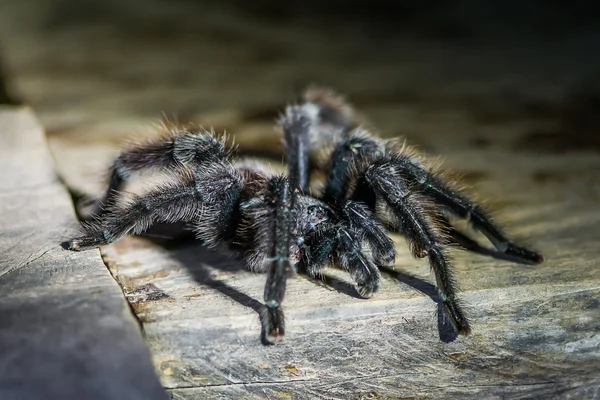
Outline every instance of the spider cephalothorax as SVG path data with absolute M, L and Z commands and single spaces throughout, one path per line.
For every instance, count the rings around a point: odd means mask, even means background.
M 405 237 L 415 257 L 427 257 L 435 276 L 440 300 L 449 319 L 460 334 L 469 334 L 470 326 L 457 298 L 447 246 L 456 244 L 471 250 L 485 249 L 450 225 L 445 215 L 467 219 L 475 229 L 483 233 L 503 257 L 517 262 L 540 263 L 542 255 L 513 243 L 476 203 L 467 198 L 433 170 L 408 146 L 375 137 L 356 125 L 352 109 L 342 98 L 324 90 L 309 90 L 305 96 L 305 104 L 288 107 L 279 122 L 286 146 L 287 176 L 274 175 L 260 163 L 237 158 L 235 150 L 225 138 L 203 129 L 181 129 L 165 126 L 161 139 L 133 147 L 121 153 L 112 165 L 110 182 L 104 198 L 97 203 L 95 220 L 83 224 L 83 234 L 67 243 L 70 250 L 81 250 L 114 242 L 129 233 L 142 233 L 155 222 L 188 222 L 202 241 L 210 247 L 224 246 L 238 252 L 250 271 L 268 272 L 264 298 L 268 310 L 264 335 L 269 341 L 284 336 L 282 304 L 288 274 L 300 269 L 315 277 L 323 267 L 332 264 L 339 265 L 350 273 L 362 297 L 370 297 L 378 290 L 380 281 L 379 266 L 393 265 L 396 249 L 387 231 L 399 233 Z M 162 168 L 173 172 L 173 181 L 154 188 L 127 201 L 122 201 L 120 191 L 132 173 L 151 168 Z M 326 177 L 322 190 L 311 191 L 311 173 L 317 171 Z

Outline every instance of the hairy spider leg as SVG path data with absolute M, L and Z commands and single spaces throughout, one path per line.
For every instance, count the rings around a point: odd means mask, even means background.
M 500 251 L 495 248 L 490 248 L 483 246 L 453 226 L 451 224 L 445 216 L 441 215 L 438 217 L 443 227 L 444 232 L 451 244 L 465 250 L 502 260 L 519 263 L 524 263 L 523 259 Z
M 281 304 L 285 295 L 287 277 L 291 273 L 290 260 L 290 248 L 296 210 L 297 196 L 301 193 L 307 192 L 309 187 L 309 120 L 300 107 L 289 106 L 279 122 L 283 131 L 288 171 L 288 178 L 280 177 L 274 177 L 269 180 L 265 201 L 270 209 L 269 234 L 268 242 L 272 244 L 268 260 L 270 264 L 267 271 L 267 279 L 265 287 L 264 298 L 267 309 L 267 327 L 263 326 L 266 336 L 267 342 L 272 342 L 283 338 L 285 333 L 284 316 Z
M 338 205 L 342 204 L 346 199 L 348 194 L 349 182 L 353 171 L 361 161 L 375 159 L 381 154 L 382 146 L 374 140 L 371 140 L 366 132 L 359 129 L 357 129 L 339 141 L 334 148 L 329 166 L 329 170 L 323 194 L 323 200 L 329 204 Z
M 294 190 L 298 190 L 302 193 L 307 193 L 309 188 L 309 179 L 310 169 L 309 165 L 310 147 L 309 133 L 310 125 L 310 120 L 302 108 L 295 106 L 289 106 L 280 120 L 280 124 L 283 131 L 284 137 L 286 161 L 288 168 L 288 176 L 290 187 Z
M 72 250 L 81 250 L 115 242 L 127 234 L 139 234 L 145 231 L 155 222 L 173 223 L 181 221 L 192 222 L 197 236 L 210 246 L 214 247 L 225 239 L 234 223 L 235 209 L 239 207 L 239 197 L 246 181 L 236 168 L 227 162 L 217 162 L 208 167 L 197 170 L 195 175 L 186 170 L 180 170 L 177 182 L 160 185 L 141 195 L 132 195 L 132 199 L 126 202 L 112 203 L 105 211 L 101 218 L 83 224 L 84 235 L 70 241 L 68 247 Z
M 327 223 L 326 226 L 319 230 L 314 232 L 307 238 L 303 256 L 304 256 L 304 264 L 306 271 L 310 276 L 315 277 L 318 275 L 319 271 L 331 263 L 331 258 L 337 249 L 338 240 L 334 224 Z
M 166 131 L 161 138 L 151 142 L 139 144 L 124 151 L 114 160 L 109 170 L 110 177 L 107 189 L 103 198 L 97 204 L 92 214 L 101 214 L 115 199 L 133 173 L 148 169 L 157 169 L 161 168 L 167 170 L 181 166 L 196 167 L 202 164 L 227 159 L 232 149 L 228 146 L 224 137 L 219 137 L 213 132 L 201 129 L 181 130 L 175 130 L 165 126 Z
M 380 265 L 392 265 L 395 259 L 395 245 L 375 217 L 373 211 L 375 207 L 376 198 L 373 191 L 369 189 L 367 185 L 363 187 L 357 187 L 354 192 L 356 196 L 352 200 L 348 200 L 349 183 L 352 175 L 356 173 L 357 165 L 362 163 L 366 160 L 371 160 L 379 157 L 382 152 L 382 146 L 369 138 L 366 132 L 357 129 L 338 142 L 333 151 L 330 163 L 323 196 L 323 201 L 330 204 L 340 212 L 344 220 L 348 221 L 354 230 L 361 231 L 361 235 L 368 243 L 376 263 Z
M 375 210 L 377 195 L 385 200 L 394 210 L 400 222 L 399 231 L 406 236 L 414 249 L 413 254 L 419 257 L 428 254 L 435 276 L 440 297 L 453 324 L 461 334 L 468 334 L 470 330 L 469 323 L 456 300 L 450 262 L 445 253 L 443 239 L 440 229 L 420 208 L 420 202 L 409 198 L 417 194 L 409 191 L 407 183 L 396 177 L 383 174 L 379 177 L 377 169 L 367 167 L 367 172 L 359 174 L 352 198 L 355 202 L 368 210 Z M 378 141 L 371 139 L 366 132 L 354 131 L 336 145 L 331 161 L 324 197 L 333 203 L 341 203 L 348 195 L 349 181 L 360 165 L 365 165 L 376 160 L 381 161 L 383 156 L 382 144 Z M 388 249 L 390 260 L 394 245 L 386 234 L 385 236 L 392 243 L 388 245 L 376 231 L 372 231 L 370 243 L 376 239 L 375 249 Z M 378 258 L 385 258 L 385 253 Z M 401 186 L 393 187 L 399 182 Z M 373 215 L 370 220 L 375 220 Z
M 378 291 L 381 279 L 379 270 L 371 258 L 364 254 L 361 247 L 361 241 L 357 232 L 347 228 L 344 224 L 340 224 L 336 230 L 338 246 L 337 248 L 336 257 L 339 261 L 342 268 L 350 272 L 352 278 L 356 283 L 356 287 L 360 295 L 365 298 L 371 297 L 374 293 Z
M 414 181 L 420 190 L 441 205 L 446 207 L 450 212 L 463 219 L 467 219 L 473 228 L 483 233 L 499 251 L 527 263 L 536 264 L 543 261 L 542 255 L 536 252 L 517 245 L 508 238 L 483 210 L 480 206 L 462 194 L 446 185 L 438 178 L 426 169 L 405 155 L 399 154 L 392 157 L 392 162 L 400 173 Z
M 329 223 L 323 228 L 309 237 L 304 257 L 306 271 L 313 277 L 318 276 L 319 271 L 336 260 L 344 270 L 348 271 L 356 285 L 357 292 L 364 298 L 368 298 L 378 291 L 380 282 L 380 273 L 372 258 L 363 252 L 361 244 L 363 241 L 360 237 L 361 233 L 350 228 L 342 221 L 337 223 Z
M 384 142 L 365 133 L 362 138 L 350 129 L 355 125 L 352 107 L 341 97 L 330 91 L 314 89 L 305 94 L 306 106 L 311 105 L 319 109 L 312 123 L 317 126 L 332 124 L 342 129 L 344 140 L 335 147 L 324 195 L 325 202 L 339 202 L 344 195 L 352 168 L 356 168 L 356 161 L 361 158 L 367 161 L 376 159 L 378 154 L 374 152 L 369 153 L 369 149 L 375 149 Z M 544 261 L 541 254 L 516 244 L 508 238 L 499 226 L 494 223 L 481 207 L 456 190 L 451 188 L 408 155 L 398 155 L 399 167 L 405 170 L 423 192 L 444 206 L 455 215 L 469 221 L 473 228 L 483 233 L 497 250 L 507 255 L 506 260 L 535 264 Z M 467 241 L 465 235 L 453 228 L 454 238 L 466 249 L 493 255 L 483 247 L 472 241 Z M 372 210 L 375 205 L 375 198 L 366 189 L 363 182 L 358 181 L 361 190 L 355 190 L 356 195 L 355 199 L 367 203 Z M 356 160 L 348 161 L 353 152 Z M 320 135 L 327 139 L 334 139 L 329 135 Z
M 285 294 L 287 277 L 291 272 L 289 258 L 290 236 L 290 227 L 292 223 L 293 205 L 292 201 L 293 197 L 287 179 L 283 177 L 274 177 L 269 180 L 265 201 L 270 210 L 269 233 L 269 241 L 272 245 L 268 260 L 269 264 L 264 294 L 265 303 L 268 309 L 269 323 L 266 337 L 271 341 L 283 338 L 284 334 L 284 318 L 281 306 Z
M 175 184 L 162 185 L 139 196 L 134 196 L 132 200 L 123 205 L 114 203 L 107 208 L 101 219 L 83 224 L 85 234 L 66 243 L 70 250 L 82 250 L 115 242 L 129 233 L 138 234 L 146 230 L 155 222 L 163 222 L 192 221 L 196 235 L 212 248 L 228 239 L 233 225 L 237 224 L 235 210 L 240 208 L 240 200 L 245 189 L 251 191 L 257 188 L 249 189 L 243 173 L 227 162 L 216 162 L 204 168 L 198 169 L 193 177 L 183 172 L 181 181 Z M 267 218 L 268 232 L 268 243 L 272 244 L 270 255 L 265 261 L 269 264 L 264 296 L 267 309 L 267 318 L 263 318 L 263 330 L 270 341 L 284 337 L 284 315 L 280 305 L 284 297 L 287 277 L 290 273 L 289 260 L 289 228 L 292 217 L 291 193 L 285 177 L 273 177 L 267 181 L 267 188 L 264 198 L 265 204 L 270 211 Z M 248 266 L 256 268 L 250 260 Z M 260 248 L 253 251 L 263 254 Z
M 140 196 L 134 195 L 132 200 L 123 205 L 114 205 L 107 209 L 101 220 L 94 220 L 82 224 L 83 235 L 67 242 L 68 249 L 79 251 L 112 243 L 129 233 L 138 234 L 144 232 L 155 222 L 166 222 L 189 221 L 195 217 L 201 208 L 202 198 L 193 180 L 187 179 L 180 182 L 160 186 Z
M 451 263 L 445 249 L 445 240 L 441 229 L 436 221 L 430 217 L 424 206 L 428 201 L 424 198 L 419 198 L 419 193 L 411 189 L 410 183 L 394 165 L 383 158 L 367 167 L 364 172 L 364 179 L 376 193 L 381 198 L 387 203 L 397 217 L 398 229 L 407 239 L 415 256 L 427 255 L 436 279 L 438 294 L 443 305 L 452 322 L 459 334 L 466 335 L 470 332 L 469 323 L 460 306 L 455 291 Z
M 490 241 L 498 251 L 507 255 L 509 260 L 530 263 L 540 263 L 543 259 L 539 253 L 517 245 L 511 241 L 481 208 L 481 207 L 456 190 L 452 189 L 423 166 L 409 154 L 393 154 L 390 161 L 397 165 L 399 171 L 413 182 L 419 190 L 460 218 L 468 219 L 474 229 L 481 231 Z M 368 133 L 360 130 L 355 130 L 337 144 L 333 152 L 324 194 L 324 200 L 336 203 L 342 201 L 347 195 L 346 191 L 352 174 L 360 165 L 365 165 L 382 157 L 385 151 L 381 140 L 372 138 Z M 376 199 L 363 180 L 358 179 L 354 194 L 353 199 L 363 202 L 374 210 Z M 466 241 L 468 237 L 452 227 L 453 238 L 469 250 L 494 255 L 472 240 Z
M 378 265 L 387 266 L 393 265 L 395 261 L 395 244 L 391 238 L 387 235 L 386 230 L 366 204 L 348 199 L 341 210 L 344 220 L 349 224 L 351 229 L 359 234 L 359 243 L 366 242 L 370 249 L 372 258 Z
M 339 96 L 328 90 L 313 88 L 307 90 L 304 95 L 305 103 L 299 106 L 295 105 L 288 106 L 279 121 L 283 131 L 286 148 L 286 161 L 288 165 L 288 174 L 291 186 L 298 189 L 302 193 L 307 193 L 309 188 L 311 167 L 311 155 L 321 147 L 328 147 L 335 138 L 350 131 L 355 125 L 353 109 Z

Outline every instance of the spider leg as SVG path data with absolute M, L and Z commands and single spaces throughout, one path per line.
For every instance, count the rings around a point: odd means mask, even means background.
M 367 205 L 356 201 L 348 200 L 342 209 L 344 219 L 350 223 L 350 227 L 356 232 L 359 232 L 363 240 L 369 245 L 373 259 L 379 265 L 393 265 L 395 258 L 395 245 L 386 232 L 384 228 L 378 221 Z
M 285 115 L 279 120 L 284 134 L 284 139 L 286 147 L 286 160 L 288 167 L 288 177 L 291 188 L 300 190 L 303 193 L 308 192 L 309 186 L 309 164 L 310 148 L 309 137 L 310 121 L 303 108 L 295 106 L 289 106 L 286 110 Z
M 370 247 L 375 261 L 382 265 L 389 265 L 393 263 L 395 258 L 395 246 L 393 242 L 387 235 L 383 227 L 375 219 L 372 211 L 375 207 L 376 198 L 372 190 L 362 180 L 358 181 L 353 193 L 352 200 L 347 200 L 349 190 L 351 189 L 349 183 L 352 179 L 352 175 L 356 174 L 357 164 L 379 157 L 384 150 L 383 145 L 371 139 L 369 135 L 364 131 L 356 129 L 340 140 L 335 147 L 332 155 L 323 196 L 323 201 L 338 209 L 345 220 L 349 222 L 355 231 L 360 231 Z
M 289 258 L 290 236 L 290 227 L 292 222 L 293 202 L 293 195 L 286 179 L 282 177 L 274 177 L 269 181 L 265 200 L 270 210 L 269 229 L 268 234 L 271 247 L 268 259 L 269 264 L 264 294 L 265 303 L 268 309 L 269 321 L 266 334 L 269 341 L 273 341 L 284 337 L 284 318 L 281 306 L 285 294 L 287 277 L 291 272 Z
M 336 224 L 331 224 L 314 235 L 309 239 L 304 254 L 304 262 L 306 270 L 311 276 L 315 277 L 321 269 L 331 263 L 331 257 L 335 257 L 339 261 L 342 268 L 348 271 L 356 284 L 357 290 L 362 297 L 369 298 L 379 289 L 380 279 L 380 273 L 372 258 L 363 252 L 362 246 L 361 233 L 349 228 L 343 221 Z
M 524 263 L 523 259 L 500 251 L 496 249 L 485 247 L 480 244 L 461 231 L 451 225 L 449 221 L 444 217 L 440 216 L 439 218 L 442 223 L 443 221 L 444 228 L 444 232 L 448 239 L 450 244 L 454 245 L 466 250 L 483 255 L 502 260 L 518 263 Z
M 304 267 L 306 271 L 310 276 L 315 277 L 318 275 L 319 271 L 331 263 L 331 258 L 336 252 L 338 243 L 336 231 L 333 224 L 331 226 L 311 235 L 306 241 L 306 244 L 304 248 Z
M 142 195 L 134 196 L 133 200 L 123 205 L 114 204 L 100 219 L 83 224 L 84 234 L 67 242 L 68 249 L 79 251 L 115 242 L 130 232 L 138 234 L 148 229 L 155 221 L 167 222 L 188 221 L 195 217 L 201 208 L 202 199 L 192 179 L 185 179 L 175 184 L 163 185 Z
M 338 243 L 337 256 L 342 267 L 350 272 L 353 279 L 356 283 L 357 290 L 362 297 L 367 298 L 371 297 L 379 288 L 381 276 L 379 270 L 371 258 L 364 254 L 361 247 L 361 241 L 357 234 L 352 230 L 347 228 L 342 225 L 337 230 L 337 239 Z
M 356 122 L 353 108 L 346 101 L 343 97 L 330 90 L 319 88 L 309 88 L 304 94 L 305 103 L 302 107 L 312 115 L 312 122 L 315 129 L 311 136 L 311 140 L 313 144 L 324 145 L 330 145 L 330 142 L 336 134 L 344 134 L 348 132 L 356 126 Z
M 440 226 L 435 220 L 428 216 L 426 199 L 420 197 L 418 192 L 411 190 L 409 182 L 396 167 L 393 163 L 382 160 L 368 167 L 364 172 L 364 179 L 377 194 L 381 198 L 387 203 L 398 219 L 398 229 L 407 239 L 415 256 L 427 255 L 436 280 L 439 297 L 452 323 L 460 334 L 467 335 L 470 331 L 469 323 L 460 306 L 456 295 L 451 263 L 445 248 L 445 240 Z
M 288 178 L 278 177 L 272 178 L 269 182 L 265 199 L 270 209 L 270 218 L 268 231 L 269 241 L 271 247 L 268 260 L 270 264 L 268 268 L 264 296 L 267 311 L 266 341 L 271 342 L 282 339 L 285 333 L 284 316 L 281 306 L 285 294 L 287 277 L 291 273 L 290 260 L 290 248 L 295 216 L 296 200 L 298 193 L 308 191 L 309 185 L 309 120 L 300 107 L 289 106 L 279 122 L 283 130 L 286 149 L 286 159 L 288 166 Z M 257 257 L 250 257 L 251 261 Z
M 231 153 L 223 137 L 219 137 L 213 132 L 197 129 L 180 131 L 170 131 L 157 140 L 132 147 L 119 154 L 109 169 L 109 184 L 102 200 L 98 202 L 92 214 L 101 214 L 104 208 L 114 201 L 116 197 L 132 174 L 147 169 L 157 168 L 168 169 L 184 165 L 192 167 L 196 167 L 204 163 L 225 159 Z
M 425 194 L 446 208 L 458 217 L 468 219 L 472 226 L 483 233 L 499 251 L 506 254 L 510 260 L 531 263 L 538 263 L 543 260 L 542 256 L 536 252 L 520 246 L 511 241 L 502 231 L 478 205 L 456 190 L 451 188 L 420 164 L 409 154 L 396 154 L 390 158 L 392 163 Z M 340 204 L 348 195 L 346 191 L 352 178 L 358 168 L 367 161 L 373 162 L 381 157 L 385 151 L 384 142 L 373 138 L 366 132 L 356 129 L 339 142 L 334 149 L 323 196 L 324 200 L 333 204 Z M 358 177 L 352 198 L 367 204 L 370 209 L 374 210 L 376 202 L 373 191 L 369 189 L 369 184 L 364 182 L 363 177 Z M 483 246 L 475 245 L 472 240 L 466 248 L 470 249 L 474 248 L 481 250 Z
M 320 145 L 332 145 L 336 136 L 329 133 L 333 126 L 341 135 L 342 141 L 335 145 L 330 164 L 323 200 L 330 204 L 340 204 L 345 197 L 351 175 L 362 162 L 375 160 L 384 153 L 376 151 L 386 143 L 372 137 L 367 132 L 356 134 L 359 129 L 351 130 L 356 125 L 352 108 L 340 97 L 329 91 L 323 90 L 309 90 L 305 95 L 306 104 L 302 106 L 308 110 L 315 109 L 311 123 L 318 133 L 317 140 L 312 140 L 313 151 Z M 461 218 L 468 219 L 473 228 L 483 233 L 500 252 L 505 253 L 510 260 L 531 263 L 539 263 L 543 261 L 542 255 L 534 251 L 518 245 L 508 238 L 501 228 L 495 224 L 479 205 L 445 184 L 421 165 L 409 154 L 398 154 L 394 158 L 400 169 L 404 170 L 404 174 L 416 183 L 423 192 Z M 365 202 L 372 210 L 375 205 L 375 199 L 365 190 L 355 190 L 354 200 Z
M 297 188 L 302 193 L 308 192 L 310 175 L 310 156 L 315 149 L 323 145 L 329 145 L 335 135 L 348 132 L 351 127 L 355 125 L 353 110 L 342 97 L 328 90 L 313 88 L 306 91 L 304 95 L 305 103 L 300 106 L 288 106 L 284 114 L 280 119 L 279 124 L 282 128 L 286 147 L 286 159 L 288 166 L 288 177 L 292 188 Z
M 146 230 L 155 222 L 164 222 L 171 223 L 180 221 L 193 222 L 197 236 L 212 248 L 230 237 L 235 226 L 240 195 L 246 181 L 236 168 L 227 162 L 217 162 L 209 166 L 198 170 L 195 175 L 184 169 L 180 170 L 175 183 L 163 184 L 141 195 L 133 195 L 133 199 L 124 204 L 114 203 L 108 207 L 102 217 L 84 224 L 84 235 L 69 242 L 67 247 L 72 250 L 80 250 L 112 243 L 129 233 L 138 234 Z
M 411 178 L 425 194 L 429 196 L 438 203 L 446 207 L 451 212 L 461 218 L 467 219 L 474 228 L 484 234 L 499 251 L 522 261 L 535 264 L 543 262 L 543 256 L 535 251 L 519 246 L 509 239 L 484 211 L 480 206 L 462 194 L 446 185 L 438 178 L 423 167 L 416 163 L 408 157 L 401 155 L 392 157 L 392 162 L 403 175 Z
M 284 316 L 280 306 L 285 294 L 287 276 L 291 272 L 290 261 L 290 247 L 292 234 L 296 233 L 294 217 L 297 197 L 300 193 L 308 192 L 309 186 L 310 136 L 311 120 L 305 107 L 289 106 L 280 121 L 283 130 L 288 168 L 288 180 L 281 178 L 273 178 L 269 183 L 266 200 L 270 206 L 272 218 L 269 231 L 270 235 L 269 241 L 272 245 L 269 257 L 270 266 L 268 268 L 264 297 L 265 302 L 268 309 L 267 340 L 271 341 L 282 338 L 284 334 Z M 250 256 L 250 261 L 257 258 Z
M 327 178 L 323 195 L 323 199 L 326 203 L 338 206 L 344 202 L 347 196 L 348 184 L 355 169 L 358 163 L 366 159 L 375 159 L 382 153 L 383 147 L 376 141 L 372 140 L 366 132 L 358 129 L 352 132 L 337 143 L 332 154 Z

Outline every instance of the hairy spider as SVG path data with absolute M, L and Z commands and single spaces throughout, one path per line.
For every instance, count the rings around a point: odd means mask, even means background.
M 212 248 L 223 245 L 236 250 L 251 271 L 267 272 L 264 299 L 268 313 L 263 331 L 268 342 L 284 336 L 284 316 L 281 308 L 288 275 L 301 269 L 314 277 L 326 265 L 337 264 L 350 273 L 361 296 L 370 297 L 378 290 L 380 282 L 379 266 L 392 265 L 395 259 L 395 246 L 386 231 L 401 233 L 406 239 L 415 258 L 427 257 L 436 279 L 439 298 L 447 315 L 459 334 L 469 334 L 470 326 L 457 297 L 448 247 L 457 244 L 466 249 L 500 255 L 515 262 L 540 263 L 542 255 L 513 243 L 479 206 L 446 181 L 441 174 L 428 167 L 413 149 L 396 141 L 377 138 L 357 126 L 352 107 L 331 91 L 313 89 L 306 92 L 304 104 L 288 106 L 278 122 L 284 137 L 288 170 L 287 176 L 274 175 L 257 163 L 237 158 L 235 150 L 224 137 L 202 129 L 182 129 L 166 125 L 160 139 L 133 147 L 121 153 L 112 164 L 108 189 L 97 205 L 95 219 L 83 223 L 83 234 L 67 243 L 69 250 L 82 250 L 114 242 L 129 233 L 139 234 L 156 222 L 189 222 L 200 240 Z M 133 173 L 152 168 L 161 168 L 175 172 L 173 181 L 153 188 L 129 201 L 122 201 L 121 190 Z M 497 251 L 487 250 L 451 226 L 446 215 L 466 219 L 489 239 Z M 310 191 L 311 174 L 319 170 L 326 176 L 323 190 Z

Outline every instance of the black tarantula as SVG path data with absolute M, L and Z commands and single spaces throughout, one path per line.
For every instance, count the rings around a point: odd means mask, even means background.
M 82 250 L 115 242 L 128 233 L 139 234 L 156 222 L 189 222 L 200 240 L 212 248 L 223 245 L 240 252 L 249 270 L 267 273 L 264 296 L 267 312 L 263 328 L 267 343 L 284 336 L 284 319 L 281 306 L 288 276 L 300 269 L 315 277 L 326 265 L 337 264 L 350 273 L 361 296 L 368 298 L 378 290 L 380 283 L 379 266 L 394 265 L 395 247 L 386 230 L 402 234 L 406 239 L 414 257 L 427 257 L 436 279 L 438 294 L 446 314 L 459 334 L 467 335 L 471 329 L 457 297 L 448 247 L 457 244 L 469 250 L 485 249 L 450 225 L 447 215 L 466 219 L 489 239 L 500 255 L 515 262 L 540 263 L 542 255 L 513 243 L 479 206 L 444 180 L 440 174 L 425 166 L 414 150 L 396 141 L 377 138 L 357 126 L 352 108 L 340 97 L 328 91 L 312 89 L 305 92 L 305 104 L 288 106 L 279 121 L 286 148 L 287 176 L 274 175 L 266 169 L 236 157 L 235 150 L 224 137 L 202 129 L 181 129 L 166 126 L 160 139 L 131 148 L 118 156 L 110 169 L 110 182 L 104 198 L 98 202 L 95 219 L 83 224 L 83 234 L 65 244 L 72 250 Z M 133 173 L 152 168 L 161 168 L 176 172 L 174 182 L 154 188 L 126 202 L 120 200 L 120 191 Z M 326 176 L 323 189 L 317 195 L 309 189 L 311 172 L 322 172 Z

